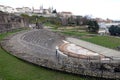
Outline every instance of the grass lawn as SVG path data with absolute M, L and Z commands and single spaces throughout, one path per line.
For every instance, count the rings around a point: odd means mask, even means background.
M 95 36 L 91 38 L 82 38 L 83 40 L 97 44 L 102 46 L 114 49 L 118 46 L 120 46 L 120 38 L 118 38 L 107 36 Z
M 25 62 L 9 54 L 2 49 L 0 47 L 0 80 L 89 80 L 91 79 L 84 78 L 79 77 L 81 76 L 71 75 L 73 74 L 68 74 L 56 71 L 51 70 L 41 67 Z M 12 34 L 12 32 L 8 32 L 10 33 L 6 33 L 0 34 L 0 40 L 4 38 L 6 36 Z M 96 79 L 92 79 L 91 80 L 95 80 Z M 17 31 L 13 32 L 14 33 Z
M 56 30 L 58 27 L 58 25 L 55 25 L 48 22 L 49 23 L 44 23 L 45 26 L 48 26 L 52 28 L 50 29 Z
M 70 36 L 74 36 L 79 37 L 84 36 L 88 34 L 87 32 L 83 32 L 71 31 L 62 31 L 62 33 Z

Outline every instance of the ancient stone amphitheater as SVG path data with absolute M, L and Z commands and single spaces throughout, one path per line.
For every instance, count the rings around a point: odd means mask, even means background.
M 78 49 L 71 48 L 74 47 L 75 47 L 73 44 L 66 41 L 64 40 L 66 39 L 56 33 L 50 31 L 46 29 L 40 29 L 38 30 L 34 29 L 36 30 L 24 31 L 20 32 L 16 34 L 10 36 L 4 39 L 1 43 L 1 44 L 3 48 L 4 49 L 9 52 L 13 55 L 19 58 L 32 63 L 45 67 L 56 70 L 63 71 L 67 72 L 72 73 L 83 75 L 106 78 L 113 79 L 120 79 L 120 62 L 118 61 L 112 61 L 112 59 L 100 54 L 95 53 L 94 51 L 90 51 L 82 47 L 78 47 L 77 45 L 76 48 Z M 89 52 L 85 54 L 87 55 L 82 54 L 81 56 L 80 49 L 84 49 L 84 52 Z M 75 54 L 75 52 L 79 52 L 80 54 Z M 93 56 L 88 56 L 88 55 L 92 55 Z M 70 47 L 69 46 L 69 45 L 72 46 L 72 47 Z M 73 51 L 73 52 L 71 51 L 72 49 Z M 83 53 L 83 51 L 81 52 Z

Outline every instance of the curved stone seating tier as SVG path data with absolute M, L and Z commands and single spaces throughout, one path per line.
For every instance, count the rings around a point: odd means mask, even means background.
M 11 54 L 19 58 L 32 63 L 45 67 L 56 70 L 63 71 L 71 73 L 79 74 L 84 75 L 99 77 L 114 79 L 120 79 L 120 72 L 119 63 L 106 61 L 101 61 L 95 58 L 89 59 L 87 59 L 87 56 L 83 55 L 79 55 L 79 59 L 77 54 L 70 53 L 71 56 L 65 52 L 71 50 L 66 47 L 69 44 L 64 44 L 63 42 L 63 38 L 57 34 L 52 32 L 48 30 L 43 29 L 37 30 L 23 31 L 18 33 L 10 36 L 6 38 L 2 41 L 1 42 L 1 46 L 7 51 Z M 61 52 L 57 52 L 56 47 L 57 46 L 58 46 L 60 51 Z M 101 65 L 104 68 L 102 69 L 101 70 Z M 64 51 L 66 54 L 63 55 Z M 118 70 L 118 72 L 114 72 L 117 70 Z M 105 69 L 104 71 L 102 70 Z
M 62 38 L 56 34 L 51 32 L 47 30 L 41 29 L 40 30 L 32 31 L 32 32 L 28 32 L 27 34 L 25 34 L 22 37 L 23 40 L 27 42 L 32 43 L 38 45 L 40 45 L 50 49 L 55 49 L 56 44 L 58 44 L 62 42 Z M 29 34 L 28 34 L 29 33 Z

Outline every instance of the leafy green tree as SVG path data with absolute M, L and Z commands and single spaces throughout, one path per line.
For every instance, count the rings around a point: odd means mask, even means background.
M 38 22 L 44 23 L 47 22 L 47 18 L 42 16 L 39 16 L 38 18 Z
M 47 19 L 47 23 L 48 22 L 55 25 L 60 26 L 62 25 L 62 22 L 60 18 L 58 17 L 50 17 Z
M 21 14 L 21 16 L 28 25 L 30 22 L 30 16 L 26 14 Z
M 22 14 L 20 15 L 24 18 L 30 18 L 30 16 L 26 14 Z
M 88 20 L 87 24 L 88 26 L 88 30 L 91 32 L 98 32 L 99 28 L 99 26 L 97 22 L 98 21 L 92 20 Z
M 33 15 L 31 16 L 30 17 L 30 21 L 29 19 L 30 23 L 36 23 L 37 19 L 38 21 L 38 16 L 37 15 Z
M 109 29 L 110 34 L 116 36 L 120 36 L 120 27 L 118 26 L 116 26 L 112 25 Z

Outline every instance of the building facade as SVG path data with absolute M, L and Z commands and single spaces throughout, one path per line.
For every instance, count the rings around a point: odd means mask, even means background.
M 4 5 L 0 5 L 0 11 L 5 12 L 5 6 Z
M 61 17 L 68 18 L 72 16 L 72 12 L 60 12 L 59 15 Z

